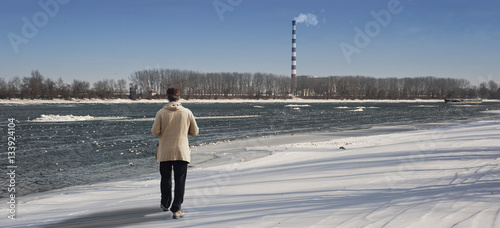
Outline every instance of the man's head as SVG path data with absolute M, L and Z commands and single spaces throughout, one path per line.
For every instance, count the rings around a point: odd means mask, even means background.
M 177 101 L 180 99 L 180 90 L 178 88 L 174 87 L 169 87 L 167 91 L 167 95 L 168 99 L 170 102 Z

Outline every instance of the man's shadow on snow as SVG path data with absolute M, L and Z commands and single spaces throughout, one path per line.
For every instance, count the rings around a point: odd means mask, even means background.
M 66 220 L 56 223 L 40 226 L 44 228 L 69 227 L 113 227 L 129 225 L 129 226 L 134 224 L 161 221 L 172 220 L 172 212 L 162 212 L 160 208 L 152 207 L 144 207 L 142 208 L 137 208 L 127 209 L 115 211 L 96 213 L 83 216 Z

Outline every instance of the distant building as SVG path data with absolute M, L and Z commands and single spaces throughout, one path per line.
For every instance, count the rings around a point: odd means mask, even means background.
M 307 79 L 314 79 L 319 78 L 319 76 L 311 75 L 301 75 L 303 76 L 299 76 L 296 78 Z

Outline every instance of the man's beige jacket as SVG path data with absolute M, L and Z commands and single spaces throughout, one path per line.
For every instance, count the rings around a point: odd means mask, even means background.
M 194 136 L 198 135 L 199 131 L 195 118 L 191 111 L 188 109 L 183 107 L 180 102 L 170 102 L 157 112 L 151 131 L 154 136 L 160 136 L 157 151 L 157 162 L 170 161 L 185 161 L 190 162 L 190 151 L 188 139 L 188 136 Z

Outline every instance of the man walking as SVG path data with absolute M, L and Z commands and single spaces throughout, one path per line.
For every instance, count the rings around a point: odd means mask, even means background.
M 160 164 L 161 184 L 160 182 L 161 194 L 161 203 L 160 207 L 165 211 L 172 211 L 174 219 L 183 218 L 184 212 L 180 209 L 183 202 L 188 163 L 190 162 L 190 150 L 188 140 L 188 136 L 194 136 L 198 135 L 199 131 L 195 118 L 190 110 L 183 107 L 179 101 L 180 97 L 180 89 L 171 86 L 167 91 L 169 103 L 157 112 L 151 131 L 154 136 L 159 136 L 159 143 L 156 158 Z M 172 201 L 172 169 L 174 172 L 175 188 L 173 202 Z

